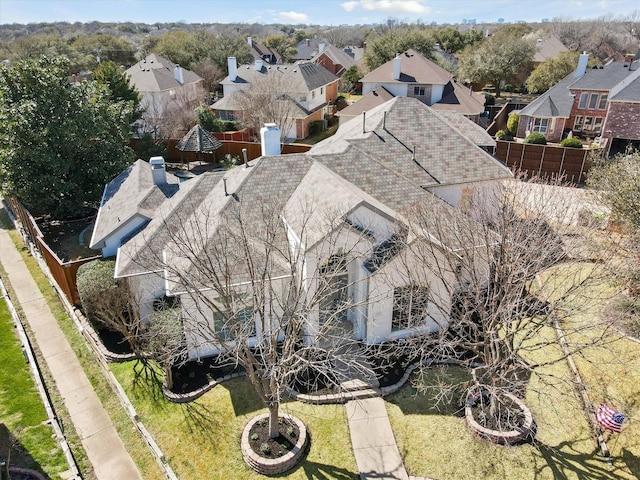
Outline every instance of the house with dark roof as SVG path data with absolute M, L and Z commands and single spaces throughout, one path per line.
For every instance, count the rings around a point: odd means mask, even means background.
M 267 64 L 282 64 L 284 61 L 283 56 L 274 49 L 265 45 L 255 41 L 250 35 L 247 39 L 250 51 L 254 58 L 254 60 L 260 60 Z
M 326 113 L 333 113 L 333 106 L 338 94 L 338 78 L 321 65 L 309 62 L 281 65 L 268 65 L 257 59 L 253 65 L 237 65 L 235 57 L 228 57 L 229 75 L 220 82 L 223 88 L 223 97 L 210 106 L 218 117 L 227 120 L 235 120 L 243 118 L 244 105 L 238 98 L 242 90 L 249 89 L 252 85 L 262 88 L 279 90 L 270 92 L 274 97 L 273 101 L 282 103 L 281 111 L 287 111 L 287 117 L 294 120 L 286 125 L 279 125 L 283 138 L 290 139 L 304 138 L 308 136 L 311 122 L 324 120 Z M 264 119 L 270 122 L 278 122 L 278 119 Z
M 361 79 L 363 98 L 381 87 L 394 96 L 409 97 L 415 98 L 435 109 L 441 110 L 454 111 L 468 117 L 477 123 L 484 110 L 484 96 L 455 81 L 452 74 L 414 50 L 410 49 L 367 74 Z M 368 105 L 376 99 L 367 99 Z M 378 101 L 383 99 L 378 96 Z M 354 109 L 352 113 L 358 111 Z
M 176 64 L 161 56 L 155 54 L 151 54 L 144 57 L 125 72 L 129 79 L 129 83 L 136 88 L 141 95 L 141 107 L 144 112 L 140 129 L 144 131 L 154 131 L 165 113 L 173 108 L 192 109 L 196 107 L 204 101 L 206 94 L 204 86 L 204 80 L 196 74 Z
M 154 300 L 166 295 L 178 297 L 191 360 L 218 353 L 222 347 L 201 332 L 219 329 L 214 312 L 196 305 L 182 282 L 199 271 L 192 262 L 216 263 L 215 247 L 227 241 L 223 227 L 236 218 L 243 218 L 245 228 L 265 229 L 262 213 L 267 205 L 276 205 L 282 232 L 271 239 L 270 244 L 283 252 L 297 252 L 297 264 L 273 264 L 273 281 L 294 275 L 306 284 L 305 291 L 312 298 L 318 281 L 335 282 L 336 288 L 309 317 L 305 338 L 310 342 L 326 316 L 333 315 L 336 305 L 352 305 L 342 320 L 348 327 L 343 333 L 369 344 L 437 331 L 447 326 L 451 295 L 427 266 L 420 269 L 410 246 L 417 238 L 435 241 L 428 233 L 413 225 L 407 215 L 412 206 L 435 200 L 449 213 L 463 207 L 469 194 L 513 177 L 510 171 L 461 132 L 445 117 L 414 98 L 398 97 L 341 126 L 334 136 L 317 144 L 305 154 L 265 155 L 226 172 L 208 172 L 179 184 L 157 164 L 138 161 L 106 186 L 90 246 L 103 249 L 104 256 L 116 254 L 116 277 L 130 282 L 139 299 L 142 320 L 150 321 Z M 238 250 L 238 262 L 225 263 L 232 288 L 249 288 L 248 274 L 241 260 L 250 250 L 260 264 L 262 246 L 249 242 L 244 250 Z M 251 329 L 253 343 L 260 343 L 261 325 L 249 299 L 243 317 Z M 400 304 L 407 290 L 420 295 L 419 305 L 410 315 Z M 186 232 L 191 261 L 181 255 L 177 241 L 178 233 Z M 203 281 L 202 290 L 215 304 L 218 293 Z M 437 243 L 440 249 L 457 249 L 459 240 L 451 238 L 449 244 Z M 269 138 L 265 135 L 262 142 L 279 141 L 279 135 Z M 406 265 L 414 265 L 410 273 L 405 270 Z M 267 294 L 276 296 L 277 286 Z
M 540 132 L 550 141 L 558 142 L 569 133 L 586 138 L 593 139 L 598 138 L 601 146 L 610 154 L 623 150 L 629 144 L 640 146 L 640 60 L 630 60 L 623 62 L 612 61 L 600 67 L 587 68 L 588 55 L 585 51 L 580 57 L 577 69 L 521 110 L 517 136 L 524 137 L 533 132 Z
M 340 77 L 349 67 L 359 64 L 359 60 L 357 60 L 354 51 L 351 47 L 343 49 L 338 48 L 332 45 L 327 45 L 314 56 L 310 61 L 322 65 L 335 75 Z

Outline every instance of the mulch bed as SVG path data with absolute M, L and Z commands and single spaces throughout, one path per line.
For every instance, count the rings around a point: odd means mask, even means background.
M 173 387 L 171 391 L 178 394 L 185 394 L 199 389 L 207 385 L 212 381 L 233 373 L 239 373 L 243 371 L 242 367 L 231 365 L 224 365 L 219 363 L 217 357 L 210 357 L 195 361 L 188 362 L 178 367 L 172 367 L 173 380 Z
M 116 354 L 129 354 L 133 352 L 128 342 L 121 333 L 107 329 L 102 328 L 97 330 L 96 332 L 104 346 L 109 352 Z
M 296 424 L 280 416 L 278 423 L 278 437 L 271 439 L 269 435 L 268 419 L 261 420 L 255 423 L 250 430 L 249 435 L 249 442 L 255 453 L 265 458 L 279 458 L 290 452 L 298 440 L 299 436 L 299 430 Z
M 489 395 L 482 393 L 476 400 L 469 404 L 472 408 L 473 416 L 476 421 L 482 426 L 489 429 L 503 432 L 517 430 L 525 424 L 525 416 L 520 407 L 507 398 L 500 398 L 497 405 L 497 415 L 492 415 L 490 409 L 491 403 Z
M 413 363 L 418 360 L 417 354 L 395 354 L 394 352 L 399 350 L 394 341 L 387 344 L 376 346 L 375 349 L 366 349 L 365 354 L 369 362 L 372 366 L 381 387 L 394 385 L 401 380 L 407 368 Z

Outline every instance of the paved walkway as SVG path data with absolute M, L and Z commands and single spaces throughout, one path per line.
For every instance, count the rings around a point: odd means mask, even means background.
M 383 399 L 379 397 L 348 401 L 346 406 L 353 449 L 361 479 L 387 479 L 408 480 L 408 476 L 403 464 L 388 417 Z
M 53 377 L 98 480 L 142 480 L 136 466 L 126 450 L 110 418 L 103 408 L 72 349 L 57 323 L 31 275 L 5 229 L 0 226 L 0 260 L 8 277 L 6 281 L 12 286 L 16 296 L 13 301 L 20 304 L 26 320 L 34 334 L 34 339 L 42 354 Z

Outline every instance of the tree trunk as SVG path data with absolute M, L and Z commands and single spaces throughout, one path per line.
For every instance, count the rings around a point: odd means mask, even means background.
M 279 434 L 278 423 L 278 418 L 279 408 L 278 404 L 272 404 L 268 406 L 269 410 L 269 437 L 272 439 L 277 438 Z
M 173 387 L 173 381 L 172 368 L 170 364 L 165 366 L 165 381 L 167 389 L 171 390 Z

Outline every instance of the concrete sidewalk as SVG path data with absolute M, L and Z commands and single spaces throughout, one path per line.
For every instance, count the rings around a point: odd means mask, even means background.
M 348 401 L 346 406 L 353 449 L 361 479 L 383 479 L 408 480 L 408 476 L 403 464 L 387 414 L 383 399 L 377 397 L 365 399 Z
M 4 279 L 14 289 L 16 297 L 13 301 L 20 304 L 24 318 L 33 332 L 32 340 L 37 344 L 55 381 L 59 392 L 63 400 L 98 480 L 131 480 L 142 479 L 134 463 L 125 448 L 110 418 L 103 408 L 71 347 L 57 323 L 31 275 L 5 229 L 0 225 L 0 259 L 8 278 Z

